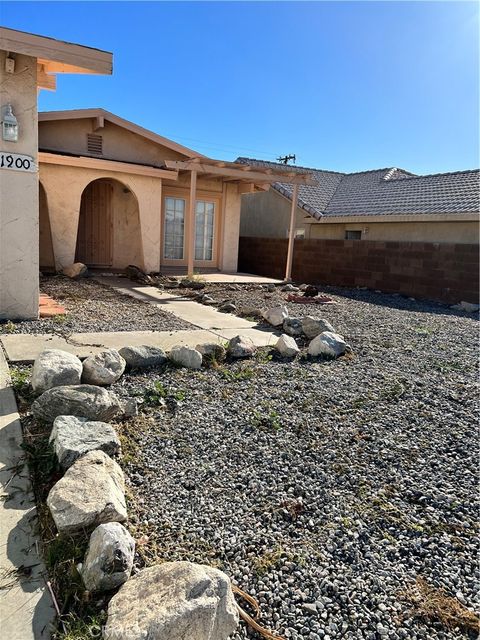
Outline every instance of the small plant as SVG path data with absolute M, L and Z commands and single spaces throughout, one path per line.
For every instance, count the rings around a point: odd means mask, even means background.
M 15 323 L 10 320 L 8 320 L 5 325 L 5 332 L 8 333 L 14 333 L 16 329 L 16 327 Z
M 255 411 L 251 419 L 251 423 L 254 427 L 259 428 L 279 430 L 282 426 L 278 412 L 271 410 L 266 413 L 262 413 Z
M 165 400 L 168 395 L 168 391 L 161 381 L 155 381 L 152 387 L 148 388 L 144 391 L 143 396 L 144 405 L 149 406 L 160 406 L 165 404 Z
M 17 397 L 27 402 L 33 400 L 33 391 L 30 386 L 29 380 L 30 376 L 30 371 L 28 368 L 13 366 L 10 369 L 10 375 L 12 383 L 12 386 Z
M 272 355 L 269 350 L 265 349 L 258 349 L 255 356 L 257 361 L 261 364 L 266 364 L 271 361 L 273 356 Z
M 58 314 L 53 317 L 53 321 L 57 324 L 63 325 L 67 320 L 68 319 L 66 314 Z

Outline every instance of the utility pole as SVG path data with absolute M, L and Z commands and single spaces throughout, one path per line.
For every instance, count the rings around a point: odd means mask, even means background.
M 293 163 L 297 162 L 296 161 L 296 155 L 294 154 L 288 154 L 290 155 L 281 156 L 276 158 L 279 163 L 288 164 L 290 160 L 293 160 Z

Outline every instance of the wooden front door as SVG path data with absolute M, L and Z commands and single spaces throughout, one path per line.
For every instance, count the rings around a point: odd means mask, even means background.
M 76 253 L 76 261 L 92 267 L 108 267 L 112 265 L 112 219 L 113 185 L 106 181 L 100 180 L 90 183 L 82 194 L 78 229 Z

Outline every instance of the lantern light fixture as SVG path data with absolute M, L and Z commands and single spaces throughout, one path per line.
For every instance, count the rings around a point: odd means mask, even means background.
M 17 119 L 14 114 L 12 108 L 12 104 L 8 104 L 3 107 L 2 112 L 2 140 L 10 142 L 17 142 L 18 140 L 19 127 Z

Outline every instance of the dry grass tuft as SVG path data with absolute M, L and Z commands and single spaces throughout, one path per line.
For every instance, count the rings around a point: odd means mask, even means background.
M 427 621 L 438 621 L 447 628 L 451 629 L 458 628 L 468 633 L 473 633 L 477 635 L 480 631 L 480 618 L 466 607 L 457 599 L 448 595 L 444 589 L 438 588 L 428 584 L 426 580 L 419 576 L 414 584 L 408 587 L 402 594 L 403 598 L 409 602 L 412 606 L 414 616 Z

